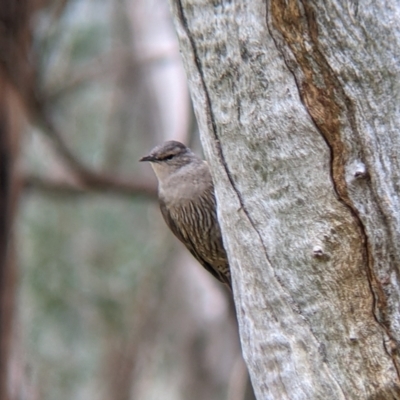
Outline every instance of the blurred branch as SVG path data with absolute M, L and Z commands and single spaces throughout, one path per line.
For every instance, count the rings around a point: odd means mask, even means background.
M 113 51 L 88 62 L 77 71 L 71 74 L 63 79 L 62 85 L 55 87 L 48 87 L 46 90 L 46 100 L 47 102 L 56 100 L 72 91 L 73 91 L 92 81 L 100 78 L 110 73 L 113 73 L 115 69 L 115 64 L 119 64 L 119 60 L 127 62 L 129 55 L 127 50 L 119 49 Z M 113 60 L 110 62 L 105 60 Z
M 54 191 L 58 188 L 58 192 L 63 188 L 64 193 L 77 193 L 82 190 L 101 191 L 105 191 L 129 195 L 137 195 L 139 194 L 151 197 L 155 197 L 157 192 L 155 180 L 147 180 L 142 179 L 129 180 L 113 175 L 107 173 L 95 171 L 84 165 L 73 153 L 67 144 L 58 128 L 53 122 L 49 116 L 44 105 L 40 100 L 36 95 L 33 105 L 31 109 L 34 113 L 34 121 L 43 128 L 43 132 L 51 139 L 55 149 L 62 157 L 74 174 L 74 178 L 76 178 L 80 184 L 75 187 L 69 183 L 64 182 L 56 184 L 52 181 L 46 181 L 46 186 L 44 180 L 39 178 L 31 179 L 32 184 L 36 184 L 36 187 Z M 84 187 L 81 190 L 80 186 Z
M 41 130 L 51 141 L 55 150 L 72 172 L 75 178 L 79 183 L 75 185 L 68 182 L 55 181 L 37 177 L 27 177 L 24 181 L 24 187 L 37 188 L 51 193 L 77 194 L 91 191 L 112 193 L 131 196 L 136 195 L 142 195 L 155 198 L 156 194 L 156 183 L 155 179 L 147 181 L 142 178 L 133 180 L 127 179 L 107 173 L 93 170 L 85 165 L 71 150 L 58 126 L 54 122 L 51 117 L 47 105 L 52 103 L 56 97 L 79 86 L 87 80 L 95 78 L 99 74 L 106 73 L 111 66 L 100 68 L 91 64 L 92 71 L 88 68 L 81 74 L 77 75 L 69 80 L 63 88 L 58 88 L 53 94 L 43 94 L 43 91 L 38 89 L 39 75 L 33 64 L 28 63 L 24 64 L 26 70 L 24 76 L 29 77 L 24 80 L 20 78 L 20 72 L 12 68 L 12 63 L 6 63 L 0 56 L 0 63 L 4 72 L 18 93 L 27 110 L 30 114 L 32 122 L 42 128 Z M 163 60 L 171 57 L 169 50 L 156 54 L 149 55 L 138 60 L 137 65 Z M 68 2 L 61 2 L 63 8 Z M 18 50 L 17 46 L 11 47 Z
M 106 192 L 125 195 L 142 195 L 155 198 L 157 192 L 155 179 L 146 181 L 142 178 L 133 181 L 103 172 L 94 171 L 82 163 L 71 150 L 65 141 L 59 129 L 52 120 L 46 108 L 46 103 L 37 91 L 23 90 L 19 84 L 14 87 L 19 91 L 21 98 L 25 103 L 27 110 L 31 113 L 32 121 L 43 129 L 40 129 L 46 136 L 50 138 L 55 150 L 69 167 L 80 184 L 75 186 L 68 182 L 64 182 L 52 181 L 37 177 L 30 177 L 24 180 L 24 187 L 32 187 L 39 188 L 45 191 L 54 193 L 73 194 L 84 193 L 89 191 Z M 14 78 L 13 73 L 9 77 Z M 10 80 L 15 83 L 14 79 Z
M 108 53 L 88 63 L 79 70 L 79 71 L 64 79 L 63 85 L 55 88 L 47 88 L 46 99 L 53 101 L 70 92 L 77 89 L 83 85 L 105 75 L 116 71 L 115 65 L 123 65 L 124 67 L 129 69 L 136 68 L 150 64 L 159 63 L 174 59 L 176 55 L 168 48 L 161 52 L 150 54 L 141 57 L 133 61 L 131 52 L 126 48 L 122 46 L 118 49 L 114 49 Z M 110 62 L 104 61 L 106 60 L 113 60 Z
M 53 12 L 53 17 L 55 21 L 58 21 L 65 9 L 69 0 L 60 0 L 60 1 L 57 5 L 56 3 L 54 14 Z
M 103 178 L 102 184 L 92 185 L 81 185 L 72 183 L 65 180 L 48 179 L 46 178 L 34 175 L 25 175 L 22 179 L 23 188 L 29 190 L 37 190 L 51 195 L 62 196 L 75 196 L 101 192 L 103 194 L 108 194 L 130 196 L 146 196 L 152 198 L 156 198 L 156 187 L 150 182 L 148 183 L 142 180 L 130 181 L 124 181 L 115 178 L 107 177 L 108 181 Z

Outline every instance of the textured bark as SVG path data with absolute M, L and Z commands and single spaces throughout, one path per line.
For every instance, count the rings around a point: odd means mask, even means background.
M 400 33 L 397 23 L 400 7 L 395 1 L 368 2 L 359 7 L 357 2 L 276 0 L 264 1 L 170 0 L 206 155 L 210 163 L 216 187 L 219 217 L 232 270 L 235 301 L 239 319 L 243 351 L 259 399 L 400 399 L 398 343 L 400 339 L 400 301 L 399 276 L 400 254 L 399 154 L 400 148 L 399 125 L 400 68 L 399 57 Z

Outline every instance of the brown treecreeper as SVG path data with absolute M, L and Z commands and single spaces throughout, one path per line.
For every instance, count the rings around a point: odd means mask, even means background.
M 174 141 L 168 141 L 151 150 L 150 154 L 140 159 L 140 161 L 149 161 L 158 179 L 158 194 L 161 211 L 165 221 L 173 233 L 187 248 L 206 270 L 222 282 L 226 284 L 231 288 L 231 278 L 228 260 L 224 247 L 217 215 L 214 187 L 208 164 L 180 142 Z

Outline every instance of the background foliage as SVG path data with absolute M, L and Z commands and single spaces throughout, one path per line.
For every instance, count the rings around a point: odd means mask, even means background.
M 155 201 L 155 180 L 148 166 L 139 165 L 137 160 L 159 141 L 173 138 L 190 143 L 199 151 L 198 136 L 195 129 L 183 70 L 167 4 L 164 0 L 71 0 L 46 2 L 31 15 L 32 43 L 29 60 L 33 73 L 33 97 L 26 102 L 30 106 L 21 151 L 21 167 L 24 189 L 20 200 L 16 231 L 19 278 L 17 313 L 13 337 L 10 388 L 15 399 L 37 399 L 222 399 L 237 400 L 249 398 L 247 373 L 241 358 L 233 309 L 225 290 L 197 265 L 166 229 Z

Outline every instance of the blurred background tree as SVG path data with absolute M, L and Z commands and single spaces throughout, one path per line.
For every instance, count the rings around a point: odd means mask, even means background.
M 55 399 L 172 399 L 218 399 L 239 400 L 252 398 L 245 366 L 241 357 L 233 308 L 223 287 L 197 265 L 166 228 L 155 201 L 155 178 L 149 168 L 136 161 L 154 145 L 171 138 L 188 143 L 199 153 L 199 143 L 183 70 L 166 0 L 53 0 L 14 0 L 0 4 L 1 34 L 2 129 L 1 133 L 3 205 L 1 285 L 2 305 L 0 317 L 2 340 L 0 379 L 8 376 L 7 385 L 2 381 L 0 398 L 28 400 Z M 14 225 L 14 247 L 7 236 L 19 187 L 22 188 Z M 17 264 L 18 268 L 18 286 L 13 284 Z M 9 172 L 7 182 L 5 186 L 4 171 Z

